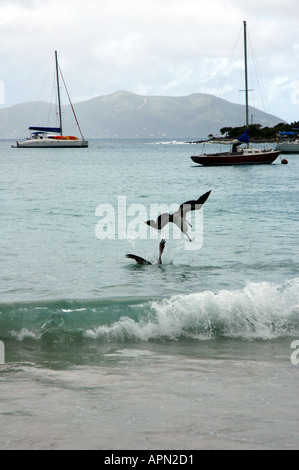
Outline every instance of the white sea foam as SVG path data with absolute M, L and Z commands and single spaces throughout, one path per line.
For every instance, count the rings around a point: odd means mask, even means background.
M 224 290 L 215 293 L 208 291 L 186 295 L 178 295 L 162 301 L 151 302 L 146 305 L 134 306 L 141 311 L 138 320 L 125 316 L 111 325 L 102 325 L 95 329 L 90 329 L 85 332 L 85 337 L 119 341 L 131 339 L 146 340 L 162 338 L 175 339 L 182 337 L 203 340 L 220 337 L 248 339 L 272 339 L 283 336 L 299 334 L 299 299 L 298 278 L 283 285 L 274 285 L 266 282 L 258 283 L 248 283 L 244 289 L 232 291 Z
M 35 332 L 31 331 L 26 328 L 23 328 L 19 331 L 11 331 L 11 337 L 15 338 L 16 340 L 21 342 L 22 341 L 27 338 L 36 339 L 34 340 L 39 339 L 41 338 L 41 334 L 36 334 Z

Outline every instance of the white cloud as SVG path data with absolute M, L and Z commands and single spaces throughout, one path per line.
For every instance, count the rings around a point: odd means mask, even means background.
M 298 32 L 299 2 L 295 0 L 270 0 L 144 0 L 0 0 L 0 25 L 1 29 L 0 52 L 0 78 L 5 86 L 5 105 L 38 99 L 41 87 L 53 58 L 55 48 L 59 51 L 60 64 L 67 82 L 73 100 L 86 99 L 123 89 L 138 93 L 176 96 L 199 92 L 218 93 L 222 91 L 222 98 L 239 101 L 240 72 L 239 64 L 242 59 L 242 22 L 247 19 L 249 36 L 268 97 L 270 112 L 288 120 L 288 112 L 293 90 L 292 85 L 299 78 L 297 70 L 299 49 Z M 223 86 L 223 78 L 238 35 L 240 39 L 233 64 Z M 261 100 L 256 99 L 255 105 L 261 107 Z M 282 76 L 285 86 L 280 86 Z

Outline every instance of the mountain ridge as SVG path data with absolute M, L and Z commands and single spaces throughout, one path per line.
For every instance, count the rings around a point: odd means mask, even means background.
M 205 137 L 209 134 L 217 134 L 222 127 L 234 127 L 245 124 L 245 106 L 233 103 L 209 94 L 193 93 L 186 96 L 152 96 L 140 95 L 122 90 L 113 93 L 92 98 L 88 100 L 75 103 L 74 107 L 83 133 L 86 138 L 158 138 L 166 137 L 189 138 Z M 27 102 L 0 109 L 0 138 L 21 139 L 28 134 L 28 127 L 33 125 L 42 126 L 55 126 L 57 122 L 56 112 L 52 113 L 52 121 L 49 112 L 50 103 L 42 102 Z M 253 117 L 253 121 L 263 126 L 271 126 L 284 121 L 278 117 L 267 114 L 254 107 L 250 107 L 250 113 Z M 63 112 L 64 134 L 79 135 L 69 105 L 63 105 Z

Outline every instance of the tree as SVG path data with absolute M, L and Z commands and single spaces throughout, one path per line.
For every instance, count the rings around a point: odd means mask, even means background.
M 278 132 L 288 132 L 292 131 L 293 125 L 285 123 L 279 123 L 273 127 L 266 127 L 262 128 L 261 124 L 255 124 L 249 125 L 249 132 L 250 138 L 256 139 L 263 138 L 263 139 L 268 138 L 274 138 Z M 236 139 L 241 136 L 247 127 L 243 126 L 241 127 L 224 127 L 220 129 L 221 135 L 225 136 L 231 139 Z

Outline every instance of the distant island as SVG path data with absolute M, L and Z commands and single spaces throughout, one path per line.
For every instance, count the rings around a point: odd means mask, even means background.
M 169 139 L 173 138 L 186 139 L 198 139 L 205 138 L 210 134 L 216 135 L 220 132 L 230 139 L 230 129 L 236 129 L 245 119 L 245 106 L 229 102 L 209 94 L 197 93 L 186 96 L 177 97 L 165 96 L 144 96 L 125 91 L 119 91 L 108 95 L 102 96 L 73 104 L 85 138 L 126 138 Z M 28 135 L 28 127 L 36 125 L 43 126 L 55 125 L 56 116 L 54 111 L 53 123 L 49 118 L 49 112 L 50 104 L 43 102 L 17 104 L 16 105 L 0 109 L 0 139 L 20 139 Z M 269 132 L 269 137 L 275 138 L 276 126 L 284 125 L 281 118 L 267 114 L 256 108 L 250 107 L 250 112 L 259 131 Z M 72 113 L 69 105 L 64 105 L 63 110 L 63 118 L 65 125 L 65 132 L 70 135 L 77 131 L 72 118 Z
M 281 122 L 276 125 L 272 127 L 263 127 L 259 124 L 255 124 L 249 125 L 249 133 L 251 141 L 257 142 L 262 141 L 262 142 L 276 140 L 277 136 L 280 132 L 293 132 L 296 127 L 298 128 L 299 124 L 295 123 L 288 124 L 284 122 Z M 224 127 L 220 129 L 221 135 L 228 139 L 235 139 L 239 137 L 245 130 L 245 126 L 241 127 Z
M 272 127 L 262 127 L 261 124 L 250 124 L 249 129 L 250 141 L 258 143 L 269 142 L 276 142 L 278 136 L 280 132 L 290 133 L 299 132 L 299 122 L 295 122 L 288 124 L 284 122 L 281 122 Z M 223 137 L 216 137 L 210 134 L 207 139 L 189 142 L 190 143 L 201 143 L 209 141 L 210 142 L 230 142 L 235 139 L 236 139 L 242 135 L 246 128 L 245 125 L 241 127 L 221 127 L 220 132 Z
M 282 122 L 272 127 L 263 127 L 259 124 L 255 124 L 249 125 L 249 129 L 250 141 L 256 143 L 271 142 L 275 142 L 280 132 L 286 133 L 290 133 L 299 132 L 299 122 L 289 124 Z M 245 125 L 241 127 L 225 127 L 220 129 L 220 132 L 223 137 L 216 137 L 211 134 L 208 136 L 208 141 L 220 142 L 230 142 L 235 139 L 236 139 L 242 135 L 246 128 Z M 206 142 L 207 138 L 199 141 L 191 142 L 192 143 L 199 143 Z

